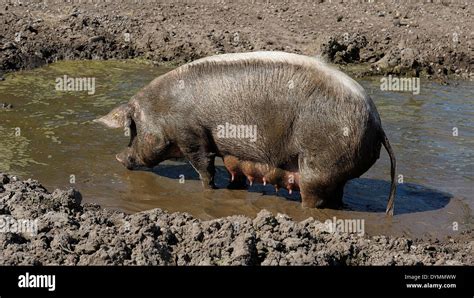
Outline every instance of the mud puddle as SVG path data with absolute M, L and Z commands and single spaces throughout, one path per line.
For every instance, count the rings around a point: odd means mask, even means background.
M 157 76 L 169 70 L 133 61 L 78 61 L 57 63 L 31 71 L 10 74 L 0 84 L 0 103 L 12 104 L 12 108 L 0 109 L 0 171 L 38 180 L 49 189 L 73 186 L 82 192 L 84 202 L 94 202 L 111 209 L 134 212 L 158 207 L 168 211 L 188 212 L 202 220 L 239 214 L 253 217 L 263 208 L 275 213 L 285 213 L 299 221 L 311 216 L 321 221 L 335 218 L 364 219 L 366 234 L 403 235 L 413 237 L 441 237 L 472 228 L 471 210 L 474 206 L 472 191 L 474 167 L 474 140 L 472 94 L 473 82 L 458 82 L 445 87 L 422 79 L 420 94 L 381 91 L 379 79 L 359 80 L 374 99 L 397 156 L 400 184 L 396 204 L 396 217 L 388 220 L 384 214 L 389 188 L 389 161 L 385 151 L 375 166 L 360 179 L 354 180 L 345 189 L 345 210 L 314 210 L 301 208 L 297 193 L 291 196 L 283 189 L 277 194 L 271 187 L 255 186 L 246 191 L 225 189 L 227 182 L 227 173 L 219 160 L 217 183 L 220 189 L 210 192 L 203 192 L 197 175 L 185 161 L 169 161 L 148 172 L 130 172 L 116 162 L 114 155 L 129 143 L 124 131 L 106 129 L 92 122 L 97 116 L 105 114 L 118 104 L 126 101 L 140 88 Z M 95 78 L 94 95 L 85 91 L 65 92 L 56 90 L 56 78 Z

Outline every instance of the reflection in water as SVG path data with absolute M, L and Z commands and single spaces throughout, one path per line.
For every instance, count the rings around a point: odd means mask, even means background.
M 375 101 L 397 157 L 399 180 L 404 182 L 399 186 L 396 204 L 396 217 L 387 219 L 384 212 L 389 191 L 390 165 L 388 157 L 384 151 L 379 161 L 362 178 L 351 181 L 345 188 L 345 210 L 305 209 L 300 206 L 298 193 L 289 196 L 286 190 L 280 190 L 277 195 L 272 187 L 254 186 L 247 190 L 229 190 L 225 188 L 228 177 L 220 159 L 218 163 L 217 190 L 203 191 L 197 173 L 184 161 L 168 161 L 151 171 L 128 171 L 115 160 L 114 155 L 127 145 L 128 139 L 121 130 L 109 130 L 91 121 L 105 114 L 118 104 L 124 102 L 155 77 L 169 70 L 131 61 L 75 61 L 55 63 L 39 69 L 11 74 L 0 85 L 0 102 L 13 103 L 13 110 L 0 110 L 0 171 L 37 179 L 50 189 L 69 186 L 71 175 L 75 178 L 75 187 L 81 191 L 84 201 L 98 203 L 105 207 L 132 212 L 159 207 L 171 212 L 180 211 L 205 219 L 238 214 L 253 216 L 264 208 L 276 213 L 286 213 L 299 221 L 311 216 L 320 220 L 336 218 L 364 219 L 367 234 L 404 234 L 414 236 L 441 236 L 454 233 L 451 225 L 457 221 L 461 230 L 469 228 L 472 220 L 470 211 L 474 206 L 471 190 L 473 183 L 474 114 L 472 102 L 472 82 L 462 82 L 456 86 L 441 86 L 422 80 L 420 95 L 414 96 L 410 93 L 381 92 L 378 79 L 365 80 L 361 82 Z M 55 90 L 55 79 L 65 75 L 72 77 L 94 77 L 96 82 L 96 91 L 93 96 L 83 92 L 59 92 Z M 453 137 L 453 126 L 459 130 L 459 136 Z M 15 128 L 21 128 L 20 135 L 15 136 Z

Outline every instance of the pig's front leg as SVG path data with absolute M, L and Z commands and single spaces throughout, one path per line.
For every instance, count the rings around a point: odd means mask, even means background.
M 184 148 L 181 148 L 185 158 L 189 160 L 190 163 L 193 167 L 198 173 L 205 189 L 213 189 L 217 188 L 214 181 L 215 173 L 215 167 L 214 163 L 215 159 L 215 153 L 209 152 L 207 151 L 205 146 L 200 145 L 198 146 L 192 146 Z
M 215 168 L 214 164 L 215 156 L 211 153 L 207 154 L 203 152 L 196 152 L 188 154 L 184 154 L 185 156 L 193 167 L 198 173 L 202 182 L 204 189 L 216 189 L 214 180 L 215 174 Z

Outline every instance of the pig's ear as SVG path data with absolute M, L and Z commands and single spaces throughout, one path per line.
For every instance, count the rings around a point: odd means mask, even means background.
M 129 104 L 124 104 L 120 106 L 115 108 L 108 114 L 100 118 L 94 120 L 94 122 L 100 123 L 110 128 L 118 128 L 123 127 L 128 123 L 130 122 L 131 108 Z

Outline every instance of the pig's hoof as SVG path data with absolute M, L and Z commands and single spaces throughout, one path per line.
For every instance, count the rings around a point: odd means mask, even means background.
M 315 202 L 308 202 L 302 201 L 301 206 L 304 208 L 315 208 L 316 206 Z
M 218 187 L 213 183 L 203 183 L 203 186 L 205 190 L 209 190 L 218 189 Z
M 324 208 L 324 201 L 319 199 L 310 197 L 311 198 L 305 197 L 302 198 L 302 204 L 301 202 L 302 207 L 307 208 Z

